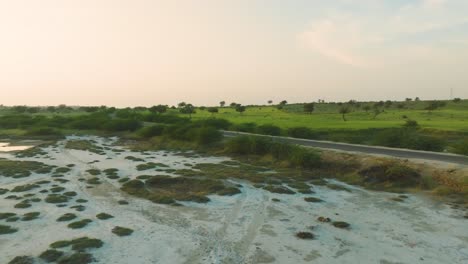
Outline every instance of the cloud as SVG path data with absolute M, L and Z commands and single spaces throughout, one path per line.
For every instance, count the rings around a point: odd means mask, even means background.
M 451 39 L 463 39 L 468 33 L 453 30 L 468 22 L 465 12 L 459 11 L 468 8 L 467 1 L 463 2 L 456 0 L 420 0 L 420 1 L 402 5 L 398 8 L 384 10 L 379 13 L 372 13 L 372 10 L 366 10 L 360 13 L 356 11 L 354 13 L 349 11 L 335 10 L 326 16 L 313 20 L 307 28 L 298 34 L 298 40 L 310 50 L 329 58 L 339 63 L 355 67 L 376 67 L 395 62 L 400 59 L 417 60 L 430 59 L 432 55 L 441 51 L 441 43 L 447 46 Z

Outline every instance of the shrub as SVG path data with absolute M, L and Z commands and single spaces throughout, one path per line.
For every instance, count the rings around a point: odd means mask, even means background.
M 150 127 L 146 127 L 142 128 L 138 131 L 138 135 L 145 138 L 151 138 L 149 137 L 159 136 L 163 134 L 165 127 L 164 125 L 154 125 Z
M 104 243 L 101 240 L 92 238 L 84 237 L 76 239 L 75 239 L 71 241 L 72 249 L 78 251 L 83 251 L 87 249 L 94 248 L 98 248 L 102 247 Z
M 138 129 L 142 126 L 141 122 L 136 120 L 130 119 L 114 119 L 116 120 L 111 120 L 106 122 L 103 127 L 105 130 L 110 131 L 118 131 L 116 132 L 125 131 L 134 131 Z
M 204 120 L 200 121 L 198 121 L 194 124 L 201 126 L 207 126 L 225 130 L 229 128 L 232 125 L 228 120 L 215 118 L 212 118 Z
M 220 131 L 213 127 L 204 127 L 197 129 L 196 142 L 197 143 L 203 145 L 212 144 L 221 140 L 223 137 L 222 133 Z
M 243 132 L 254 133 L 256 132 L 256 127 L 258 126 L 254 123 L 243 123 L 239 124 L 232 126 L 231 127 L 232 130 L 237 131 Z
M 275 136 L 279 136 L 281 133 L 281 128 L 277 126 L 269 124 L 265 124 L 265 125 L 258 126 L 256 130 L 257 133 L 262 134 Z
M 468 157 L 468 140 L 465 140 L 460 142 L 456 144 L 455 144 L 454 148 L 454 152 L 458 154 L 465 155 L 467 155 Z
M 376 145 L 386 146 L 387 147 L 404 148 L 420 150 L 433 151 L 443 151 L 445 144 L 445 142 L 437 138 L 423 135 L 419 134 L 416 130 L 410 129 L 388 129 L 378 133 L 374 139 L 373 143 Z
M 314 139 L 318 137 L 319 136 L 310 129 L 306 127 L 295 127 L 293 128 L 289 128 L 287 132 L 289 137 L 299 138 L 310 139 Z
M 53 128 L 47 127 L 40 127 L 36 128 L 33 128 L 27 131 L 26 134 L 28 136 L 63 136 L 63 134 L 58 130 Z

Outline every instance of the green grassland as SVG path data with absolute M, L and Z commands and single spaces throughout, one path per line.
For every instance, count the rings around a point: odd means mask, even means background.
M 278 110 L 275 106 L 248 106 L 243 113 L 236 112 L 234 108 L 228 107 L 219 108 L 219 113 L 214 114 L 210 113 L 206 110 L 197 109 L 195 114 L 191 115 L 194 120 L 215 117 L 225 119 L 235 124 L 246 123 L 256 123 L 257 125 L 268 124 L 272 124 L 280 127 L 284 129 L 295 127 L 307 127 L 316 130 L 357 130 L 373 128 L 388 128 L 401 127 L 409 119 L 417 121 L 421 128 L 426 129 L 446 131 L 468 132 L 468 99 L 457 103 L 449 101 L 446 106 L 433 111 L 423 110 L 429 102 L 400 102 L 406 105 L 404 109 L 397 108 L 396 103 L 387 108 L 383 108 L 384 112 L 375 117 L 371 109 L 367 113 L 363 108 L 366 103 L 362 104 L 359 108 L 351 106 L 352 112 L 346 115 L 347 121 L 343 121 L 342 116 L 338 111 L 340 105 L 336 104 L 316 103 L 314 112 L 310 114 L 304 113 L 302 104 L 294 104 L 285 106 L 282 110 Z

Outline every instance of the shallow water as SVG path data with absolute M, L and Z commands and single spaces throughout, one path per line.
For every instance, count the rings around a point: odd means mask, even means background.
M 468 263 L 468 220 L 458 211 L 420 195 L 411 195 L 402 202 L 393 201 L 395 194 L 370 191 L 336 182 L 345 186 L 351 191 L 332 190 L 324 186 L 310 186 L 316 194 L 308 195 L 300 194 L 288 195 L 276 194 L 254 187 L 248 182 L 232 179 L 236 183 L 242 185 L 242 193 L 231 197 L 212 195 L 208 204 L 184 203 L 184 208 L 156 204 L 129 196 L 119 190 L 120 184 L 103 176 L 98 176 L 103 183 L 91 189 L 78 178 L 93 178 L 84 171 L 91 169 L 119 168 L 119 176 L 134 178 L 139 175 L 148 174 L 158 175 L 167 173 L 136 170 L 136 165 L 143 163 L 126 160 L 126 155 L 141 158 L 148 162 L 160 162 L 177 169 L 189 168 L 196 163 L 217 163 L 230 159 L 222 157 L 186 157 L 173 152 L 162 151 L 141 153 L 129 151 L 112 145 L 116 140 L 90 137 L 106 149 L 104 155 L 64 148 L 64 142 L 46 148 L 48 155 L 38 158 L 27 158 L 18 160 L 34 160 L 57 166 L 76 164 L 63 178 L 70 181 L 59 185 L 79 194 L 68 205 L 76 205 L 79 198 L 88 200 L 85 212 L 76 212 L 68 207 L 60 208 L 52 204 L 40 202 L 27 209 L 17 209 L 13 207 L 18 201 L 4 199 L 9 193 L 0 196 L 0 212 L 13 212 L 20 214 L 36 211 L 41 212 L 40 218 L 29 222 L 6 223 L 0 219 L 0 224 L 7 224 L 19 229 L 17 233 L 0 236 L 0 263 L 6 263 L 19 254 L 37 256 L 52 242 L 84 236 L 98 238 L 104 241 L 104 247 L 90 251 L 100 263 L 316 263 Z M 55 222 L 60 215 L 72 212 L 81 219 L 88 218 L 94 220 L 86 228 L 73 230 L 66 227 L 67 223 Z M 11 189 L 15 186 L 40 180 L 52 180 L 51 175 L 35 175 L 19 179 L 0 177 L 0 187 Z M 318 216 L 328 217 L 335 221 L 345 221 L 351 224 L 351 229 L 338 229 L 330 224 L 317 221 Z M 135 229 L 130 237 L 117 237 L 109 231 L 116 225 Z M 299 230 L 315 233 L 315 240 L 300 240 L 294 236 Z M 95 215 L 102 212 L 112 214 L 114 218 L 104 221 L 97 220 Z M 310 196 L 322 199 L 323 203 L 306 203 L 303 198 Z M 46 195 L 37 192 L 43 188 L 27 192 L 43 199 Z M 124 206 L 118 205 L 117 200 L 126 200 L 131 204 Z M 12 154 L 3 153 L 0 157 L 16 159 Z M 281 200 L 274 203 L 273 198 Z
M 0 152 L 4 152 L 19 151 L 25 150 L 30 148 L 33 146 L 11 146 L 10 143 L 0 142 Z

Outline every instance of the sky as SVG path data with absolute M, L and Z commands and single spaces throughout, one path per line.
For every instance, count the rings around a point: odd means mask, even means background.
M 294 102 L 366 100 L 399 100 L 409 97 L 425 99 L 449 99 L 451 89 L 454 97 L 468 98 L 468 0 L 221 0 L 0 0 L 0 105 L 80 105 L 149 106 L 157 104 L 176 104 L 183 101 L 199 105 L 216 105 L 220 101 L 248 104 L 264 104 L 269 100 Z

